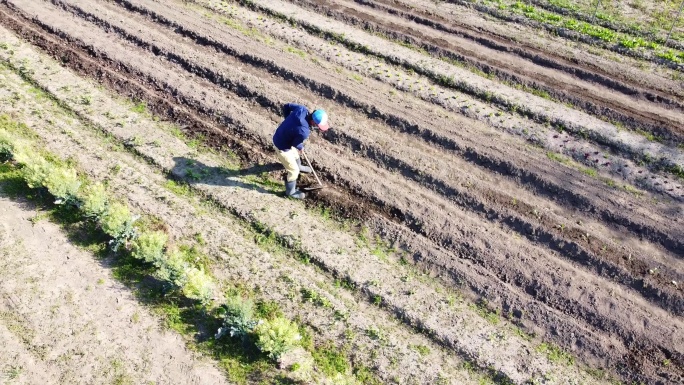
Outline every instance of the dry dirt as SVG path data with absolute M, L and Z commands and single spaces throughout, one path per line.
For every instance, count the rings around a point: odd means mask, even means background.
M 187 181 L 233 215 L 239 223 L 264 223 L 282 236 L 293 238 L 324 272 L 312 272 L 297 285 L 331 285 L 335 277 L 347 277 L 361 288 L 345 311 L 360 314 L 346 326 L 362 331 L 367 319 L 380 319 L 396 341 L 415 339 L 435 351 L 434 368 L 421 367 L 407 342 L 372 359 L 373 341 L 359 341 L 359 359 L 378 360 L 371 367 L 387 383 L 394 377 L 430 384 L 439 372 L 455 383 L 466 382 L 467 373 L 445 369 L 461 359 L 497 371 L 513 382 L 602 381 L 575 370 L 585 365 L 605 371 L 624 381 L 671 384 L 684 381 L 684 298 L 681 287 L 684 277 L 684 188 L 676 170 L 684 165 L 682 146 L 682 88 L 657 71 L 588 54 L 589 46 L 535 33 L 530 26 L 490 21 L 468 7 L 424 1 L 252 1 L 248 2 L 121 0 L 2 0 L 0 10 L 2 60 L 76 112 L 79 117 L 127 144 L 161 174 L 140 171 L 132 181 L 162 185 L 166 174 Z M 270 139 L 281 103 L 292 102 L 327 108 L 335 128 L 313 136 L 306 148 L 329 188 L 310 197 L 309 210 L 252 184 L 244 175 L 274 161 Z M 232 149 L 244 167 L 243 175 L 201 174 L 202 169 L 218 171 L 225 161 L 218 155 L 200 155 L 152 121 L 129 117 L 101 100 L 97 88 L 75 88 L 78 78 L 56 64 L 47 65 L 35 48 L 57 60 L 61 65 L 124 96 L 145 102 L 150 112 L 200 137 L 213 149 Z M 436 280 L 408 281 L 402 264 L 383 261 L 366 248 L 355 247 L 354 233 L 345 228 L 329 228 L 314 206 L 328 208 L 362 224 L 403 252 L 411 266 L 430 273 Z M 460 291 L 466 304 L 485 300 L 488 307 L 508 319 L 503 326 L 491 325 L 471 308 L 444 306 L 448 290 Z M 106 177 L 107 157 L 98 159 L 66 141 L 52 149 L 76 157 L 98 178 Z M 127 182 L 125 194 L 140 207 L 184 228 L 171 209 L 141 203 L 152 191 Z M 540 341 L 551 342 L 577 357 L 578 364 L 565 367 L 534 348 Z M 291 315 L 303 315 L 311 325 L 331 317 L 280 299 Z M 244 280 L 278 288 L 275 277 L 307 269 L 300 265 L 270 277 L 245 274 Z M 518 337 L 508 327 L 516 325 L 538 336 L 534 343 Z M 447 55 L 494 77 L 436 58 Z M 214 264 L 215 275 L 236 279 L 222 263 Z M 391 356 L 402 356 L 406 371 L 393 368 Z M 524 87 L 543 89 L 551 98 L 531 94 Z M 58 132 L 41 134 L 48 143 L 58 142 Z M 365 302 L 378 296 L 383 300 L 379 309 Z M 240 224 L 217 222 L 234 233 Z M 320 332 L 320 338 L 335 341 L 335 333 Z M 221 262 L 219 246 L 207 252 Z M 491 335 L 507 335 L 504 346 Z M 79 94 L 89 96 L 89 103 L 79 103 Z M 211 227 L 192 227 L 203 234 Z M 653 142 L 645 133 L 663 137 Z
M 140 304 L 124 286 L 112 278 L 108 268 L 109 260 L 95 260 L 91 253 L 77 248 L 58 226 L 40 217 L 41 212 L 27 202 L 11 200 L 0 195 L 0 343 L 2 350 L 1 384 L 66 384 L 145 383 L 228 384 L 223 375 L 212 361 L 197 356 L 185 347 L 185 341 L 174 333 L 162 330 L 156 317 Z

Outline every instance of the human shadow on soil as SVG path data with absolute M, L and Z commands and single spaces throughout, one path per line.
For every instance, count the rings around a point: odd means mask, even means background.
M 283 169 L 282 165 L 274 162 L 261 165 L 254 165 L 244 169 L 234 170 L 219 166 L 218 167 L 206 165 L 196 160 L 183 157 L 174 157 L 175 166 L 170 170 L 170 175 L 191 185 L 198 184 L 232 187 L 238 187 L 259 192 L 265 194 L 279 194 L 261 186 L 256 182 L 245 181 L 245 177 L 253 175 L 264 179 L 264 184 L 269 184 L 267 177 L 268 174 Z

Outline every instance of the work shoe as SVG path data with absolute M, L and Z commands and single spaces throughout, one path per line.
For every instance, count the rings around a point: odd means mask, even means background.
M 297 164 L 300 172 L 303 173 L 310 173 L 312 172 L 312 168 L 311 167 L 302 165 L 301 161 L 302 160 L 298 158 L 296 161 Z
M 285 187 L 285 192 L 286 196 L 291 198 L 298 199 L 304 199 L 306 195 L 302 192 L 298 190 L 296 190 L 296 181 L 288 182 L 286 180 Z

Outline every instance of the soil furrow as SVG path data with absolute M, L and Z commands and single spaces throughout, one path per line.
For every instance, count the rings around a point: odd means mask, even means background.
M 117 125 L 111 120 L 111 116 L 120 116 L 121 110 L 112 109 L 111 105 L 105 101 L 101 100 L 101 96 L 90 87 L 92 91 L 83 90 L 87 93 L 92 96 L 94 104 L 99 105 L 105 105 L 105 107 L 98 107 L 96 120 L 103 125 L 103 129 L 113 134 L 125 143 L 131 142 L 131 138 L 141 135 L 149 140 L 157 139 L 160 144 L 155 146 L 148 143 L 141 143 L 136 146 L 134 151 L 139 152 L 147 158 L 152 159 L 158 164 L 175 164 L 172 169 L 167 171 L 182 179 L 186 178 L 184 172 L 187 168 L 179 164 L 177 160 L 179 154 L 190 154 L 194 151 L 184 146 L 178 144 L 176 139 L 165 133 L 155 131 L 154 124 L 144 121 L 140 122 L 137 118 L 133 117 L 133 124 L 127 122 L 125 127 Z M 427 323 L 440 322 L 445 322 L 445 314 L 449 318 L 455 316 L 455 321 L 460 325 L 469 327 L 482 333 L 491 328 L 481 320 L 469 320 L 480 324 L 480 326 L 467 325 L 462 318 L 464 313 L 469 311 L 464 307 L 460 307 L 456 310 L 445 310 L 443 305 L 439 305 L 441 295 L 431 289 L 429 283 L 408 283 L 402 280 L 400 281 L 398 277 L 390 278 L 395 274 L 401 276 L 408 272 L 398 266 L 394 267 L 395 271 L 388 270 L 387 273 L 378 274 L 380 270 L 386 270 L 388 266 L 381 264 L 377 264 L 376 259 L 368 255 L 361 255 L 360 262 L 367 265 L 370 263 L 372 267 L 368 266 L 364 269 L 353 272 L 356 279 L 360 273 L 368 278 L 355 281 L 358 286 L 364 286 L 370 280 L 375 280 L 375 277 L 380 277 L 384 281 L 388 279 L 391 281 L 397 280 L 395 284 L 388 282 L 380 282 L 370 285 L 368 289 L 372 294 L 377 290 L 370 287 L 376 285 L 398 288 L 403 288 L 398 293 L 382 291 L 383 296 L 395 296 L 399 298 L 403 297 L 403 289 L 414 290 L 411 287 L 421 288 L 422 290 L 416 292 L 415 302 L 420 303 L 426 302 L 431 307 L 437 304 L 437 308 L 432 308 L 433 314 L 437 309 L 447 311 L 439 319 L 433 320 Z M 244 204 L 248 207 L 243 207 L 239 209 L 244 213 L 245 217 L 254 217 L 255 215 L 250 212 L 249 206 L 257 212 L 268 211 L 263 209 L 269 206 L 263 206 L 263 201 L 271 202 L 273 204 L 282 204 L 281 199 L 271 195 L 264 195 L 261 193 L 250 193 L 251 188 L 243 189 L 241 185 L 231 180 L 226 180 L 221 183 L 211 177 L 210 180 L 196 181 L 196 187 L 201 190 L 205 190 L 225 204 L 235 207 L 236 201 L 242 199 Z M 168 202 L 174 207 L 174 211 L 184 213 L 193 212 L 195 209 L 188 207 L 182 207 L 184 204 L 171 197 L 166 197 L 167 194 L 154 191 L 158 188 L 141 186 L 147 192 L 142 192 L 137 185 L 141 183 L 146 184 L 147 179 L 160 178 L 149 171 L 140 170 L 140 174 L 134 171 L 131 176 L 127 171 L 122 170 L 121 172 L 126 174 L 126 178 L 120 181 L 112 182 L 120 186 L 124 186 L 124 190 L 130 191 L 127 194 L 131 200 L 138 202 L 138 205 L 148 211 L 159 204 L 146 200 L 145 196 L 150 194 L 166 196 L 161 201 Z M 50 134 L 49 128 L 44 134 L 52 138 L 49 143 L 61 151 L 66 151 L 67 155 L 71 155 L 82 159 L 82 163 L 90 165 L 100 176 L 105 178 L 109 176 L 109 171 L 112 167 L 112 162 L 116 163 L 116 159 L 98 160 L 88 159 L 86 154 L 94 153 L 95 159 L 101 151 L 96 150 L 97 145 L 91 143 L 86 140 L 87 135 L 81 131 L 73 133 L 68 137 L 72 139 L 62 138 L 67 141 L 73 140 L 78 143 L 76 147 L 80 147 L 89 149 L 81 152 L 78 148 L 70 148 L 70 146 L 57 144 L 58 140 Z M 197 225 L 201 219 L 189 217 L 182 213 L 181 217 L 173 221 L 173 227 L 176 231 L 185 232 L 187 236 L 191 236 L 198 227 L 204 229 L 205 225 Z M 64 96 L 71 91 L 63 91 L 66 89 L 60 84 L 73 84 L 61 77 L 57 84 L 50 84 L 49 87 L 59 94 L 68 104 L 77 109 L 77 113 L 82 113 L 90 108 L 69 100 L 75 99 Z M 201 164 L 205 167 L 215 168 L 215 161 L 203 155 L 194 158 L 194 165 Z M 345 246 L 351 253 L 363 252 L 363 250 L 355 251 L 355 247 L 349 244 L 353 244 L 353 240 L 348 239 L 348 236 L 338 234 L 332 238 L 347 241 Z M 52 77 L 53 72 L 51 68 L 40 68 L 38 76 L 44 81 Z M 309 223 L 315 222 L 312 218 L 308 217 L 306 213 L 300 213 L 304 216 L 296 218 L 294 222 Z M 250 274 L 243 271 L 249 266 L 241 266 L 237 260 L 230 263 L 233 264 L 238 263 L 234 267 L 236 271 L 242 271 L 244 274 L 251 275 L 255 274 L 250 270 Z M 467 345 L 466 351 L 469 357 L 485 357 L 478 353 L 474 353 L 473 348 Z M 347 258 L 344 253 L 332 256 L 332 260 L 339 265 L 339 260 Z M 539 362 L 531 361 L 533 362 L 521 362 L 515 365 L 520 365 L 538 367 Z M 506 343 L 508 349 L 517 349 L 510 341 Z M 289 202 L 285 204 L 291 209 L 296 209 L 295 204 Z M 110 165 L 96 166 L 92 166 L 102 162 L 110 162 Z M 247 258 L 251 258 L 255 253 L 247 251 L 245 254 Z M 164 218 L 175 215 L 165 211 Z M 425 321 L 422 317 L 416 320 L 422 325 Z M 170 163 L 169 161 L 170 153 L 176 155 Z M 337 231 L 329 228 L 324 230 L 322 234 L 331 231 Z M 227 271 L 232 271 L 233 265 L 226 267 Z M 321 247 L 325 248 L 334 247 L 329 244 Z M 482 347 L 482 343 L 477 343 L 472 347 L 476 346 Z M 464 346 L 463 342 L 459 342 L 456 346 Z M 143 180 L 138 183 L 132 182 L 137 179 Z M 260 274 L 261 278 L 271 273 Z M 24 62 L 25 59 L 18 59 L 17 62 Z M 425 314 L 425 311 L 420 311 L 416 314 Z M 219 246 L 225 244 L 225 242 L 218 242 Z M 273 265 L 274 268 L 280 269 L 281 267 Z M 145 168 L 138 164 L 137 168 Z M 210 223 L 213 219 L 206 218 Z M 227 242 L 232 245 L 236 242 Z M 141 174 L 148 177 L 140 177 Z M 306 239 L 301 240 L 306 243 Z M 343 262 L 340 266 L 345 266 Z M 32 68 L 35 68 L 35 62 Z M 313 270 L 307 270 L 311 273 Z M 519 359 L 525 357 L 516 357 Z M 225 191 L 228 189 L 233 191 Z M 215 233 L 212 229 L 211 233 Z M 186 159 L 182 157 L 179 159 Z
M 392 16 L 395 12 L 391 9 L 380 7 L 388 16 L 365 10 L 347 1 L 323 2 L 316 0 L 299 0 L 294 2 L 354 26 L 381 33 L 424 49 L 435 55 L 457 60 L 487 73 L 496 75 L 499 79 L 546 92 L 555 99 L 565 103 L 569 102 L 586 112 L 601 118 L 619 122 L 633 129 L 650 132 L 673 141 L 675 145 L 684 139 L 681 107 L 667 109 L 648 102 L 642 90 L 630 89 L 623 89 L 622 92 L 631 96 L 641 96 L 639 100 L 631 99 L 614 93 L 610 94 L 608 89 L 581 82 L 576 79 L 559 74 L 556 68 L 546 68 L 508 54 L 506 49 L 492 50 L 486 46 L 476 45 L 457 36 L 450 36 L 437 31 L 412 25 Z M 374 3 L 364 2 L 364 5 L 378 6 Z
M 213 109 L 209 108 L 205 108 L 205 110 L 211 111 Z M 382 194 L 380 195 L 387 195 L 384 193 Z M 157 82 L 160 80 L 156 80 Z M 250 119 L 254 119 L 252 118 L 254 117 L 250 118 Z M 119 60 L 120 60 L 120 59 L 119 58 Z M 148 74 L 148 76 L 149 76 L 149 75 Z M 167 87 L 168 87 L 168 86 L 167 85 Z M 258 120 L 257 119 L 257 121 L 258 121 Z M 381 175 L 382 175 L 382 174 L 381 173 Z M 362 186 L 361 185 L 361 187 L 362 187 Z M 391 197 L 391 194 L 390 195 Z M 431 199 L 432 199 L 432 198 L 431 197 Z
M 548 172 L 553 166 L 544 168 L 544 174 L 531 172 L 536 165 L 526 162 L 525 167 L 518 167 L 510 162 L 511 156 L 503 157 L 490 151 L 484 152 L 466 137 L 461 137 L 466 143 L 462 144 L 442 133 L 433 131 L 433 123 L 422 126 L 415 123 L 420 117 L 405 110 L 400 113 L 392 108 L 389 113 L 378 110 L 381 106 L 379 102 L 371 105 L 343 93 L 343 88 L 332 89 L 321 80 L 311 78 L 293 72 L 289 69 L 274 65 L 273 61 L 252 56 L 252 50 L 238 51 L 215 40 L 211 35 L 217 31 L 201 33 L 185 17 L 175 22 L 167 19 L 157 13 L 152 16 L 174 28 L 183 30 L 201 44 L 208 44 L 237 57 L 249 64 L 268 68 L 270 72 L 317 90 L 325 94 L 331 94 L 335 100 L 354 109 L 366 111 L 369 117 L 391 124 L 401 131 L 411 133 L 447 150 L 454 152 L 468 161 L 506 176 L 513 176 L 536 192 L 564 205 L 585 207 L 584 213 L 598 213 L 601 220 L 610 223 L 614 223 L 652 241 L 661 244 L 671 251 L 675 251 L 684 246 L 684 238 L 672 237 L 643 224 L 633 223 L 635 217 L 628 219 L 622 215 L 635 211 L 641 204 L 628 203 L 624 208 L 617 207 L 609 212 L 599 208 L 609 202 L 594 203 L 589 199 L 601 199 L 606 188 L 598 188 L 593 192 L 586 195 L 578 193 L 582 190 L 587 190 L 592 183 L 579 172 L 573 172 L 565 169 L 557 176 Z M 568 180 L 580 180 L 576 187 L 568 189 Z M 651 216 L 648 212 L 644 211 L 639 214 L 640 218 Z M 632 197 L 621 196 L 620 201 L 632 201 Z M 278 111 L 279 106 L 271 105 L 273 112 Z M 514 147 L 505 149 L 509 156 Z M 219 84 L 224 77 L 213 79 Z M 665 212 L 676 213 L 670 207 Z M 148 9 L 142 9 L 143 13 L 153 12 Z M 614 205 L 618 202 L 611 199 L 610 204 Z M 530 154 L 520 157 L 531 159 Z M 133 6 L 128 2 L 123 2 L 128 6 Z M 331 84 L 332 79 L 328 79 L 327 83 Z M 447 127 L 454 122 L 448 122 Z M 159 9 L 154 12 L 164 11 Z M 548 163 L 545 158 L 543 162 Z
M 416 51 L 387 41 L 364 31 L 350 30 L 342 37 L 348 47 L 358 47 L 395 65 L 412 69 L 416 72 L 447 84 L 462 92 L 501 106 L 507 109 L 515 110 L 540 122 L 550 122 L 560 129 L 579 135 L 584 133 L 585 138 L 607 147 L 612 151 L 632 159 L 649 158 L 651 166 L 677 174 L 684 170 L 684 154 L 677 147 L 664 145 L 651 141 L 639 134 L 620 129 L 614 125 L 603 121 L 584 113 L 500 83 L 476 75 L 467 70 Z M 336 30 L 342 30 L 346 27 L 344 23 L 328 20 L 324 22 L 316 17 L 317 13 L 280 1 L 271 1 L 267 3 L 260 0 L 254 0 L 249 3 L 260 11 L 295 22 L 317 33 L 337 36 Z
M 448 17 L 438 9 L 430 9 L 420 2 L 412 2 L 410 6 L 398 1 L 380 0 L 375 1 L 361 0 L 355 0 L 358 4 L 379 9 L 429 27 L 465 38 L 492 49 L 517 55 L 538 65 L 562 71 L 585 81 L 602 85 L 619 92 L 627 95 L 678 108 L 684 108 L 681 99 L 682 94 L 672 89 L 660 87 L 659 83 L 645 83 L 619 72 L 610 72 L 594 63 L 587 63 L 576 60 L 569 60 L 560 52 L 550 49 L 537 48 L 531 45 L 522 43 L 510 36 L 488 30 L 486 25 L 475 26 L 464 22 L 464 17 Z
M 587 242 L 580 244 L 577 240 L 582 240 L 583 233 L 581 229 L 570 224 L 558 230 L 559 223 L 572 222 L 570 218 L 548 218 L 548 214 L 530 219 L 535 207 L 522 201 L 524 193 L 519 191 L 503 195 L 492 187 L 480 187 L 479 183 L 466 188 L 458 187 L 464 183 L 472 183 L 461 180 L 454 184 L 445 181 L 449 174 L 439 178 L 429 174 L 438 172 L 415 167 L 406 161 L 383 152 L 371 144 L 383 141 L 383 136 L 366 135 L 367 143 L 362 143 L 359 138 L 350 136 L 348 132 L 334 131 L 326 137 L 333 143 L 340 144 L 379 162 L 382 167 L 401 170 L 402 175 L 438 192 L 463 208 L 476 212 L 485 220 L 494 221 L 507 227 L 534 242 L 540 243 L 570 259 L 583 265 L 598 274 L 629 287 L 663 307 L 676 314 L 684 310 L 682 295 L 671 288 L 671 281 L 684 279 L 684 272 L 672 267 L 678 261 L 671 261 L 659 264 L 652 261 L 648 264 L 640 258 L 641 253 L 634 250 L 619 250 L 607 240 L 601 240 L 599 233 L 590 230 L 592 238 L 596 236 L 600 243 Z M 153 43 L 143 43 L 141 39 L 133 37 L 136 43 L 144 45 L 156 53 L 166 55 L 170 60 L 185 63 L 189 60 L 183 57 L 183 42 L 167 42 L 168 46 L 175 46 L 175 53 L 171 55 L 163 46 L 165 37 L 142 25 L 134 24 L 129 26 L 129 33 L 106 22 L 107 27 L 118 29 L 120 33 L 128 35 L 144 29 Z M 407 159 L 422 157 L 423 163 L 440 164 L 448 161 L 446 157 L 426 157 L 435 151 L 414 144 L 411 148 L 395 152 L 398 157 L 415 150 L 417 154 L 409 154 Z M 231 80 L 230 88 L 242 88 L 241 96 L 264 101 L 275 98 L 255 90 L 244 84 L 235 84 L 236 80 Z M 644 285 L 644 275 L 646 270 L 658 268 L 661 273 L 649 280 L 650 285 Z M 103 22 L 100 18 L 79 8 L 84 17 Z M 384 147 L 397 148 L 403 145 L 401 141 L 396 143 L 389 143 Z M 237 72 L 231 77 L 242 80 L 246 75 Z M 202 65 L 202 60 L 194 60 L 195 69 Z M 89 6 L 74 0 L 74 6 Z M 226 78 L 220 84 L 226 87 Z M 635 258 L 627 257 L 631 254 L 636 254 Z M 198 75 L 206 74 L 204 69 Z M 460 168 L 466 165 L 453 165 Z M 477 194 L 470 193 L 474 188 Z
M 387 382 L 393 376 L 409 382 L 427 383 L 437 381 L 440 376 L 451 379 L 452 383 L 469 382 L 462 374 L 449 368 L 458 368 L 462 365 L 430 342 L 427 337 L 408 332 L 375 306 L 361 302 L 344 292 L 334 288 L 333 280 L 320 273 L 314 266 L 294 264 L 285 256 L 263 252 L 254 243 L 249 233 L 239 229 L 240 224 L 220 213 L 209 214 L 196 202 L 187 202 L 190 198 L 180 198 L 164 190 L 166 178 L 126 153 L 109 151 L 110 142 L 103 144 L 97 134 L 88 131 L 94 128 L 74 123 L 62 131 L 51 129 L 52 125 L 62 126 L 67 124 L 59 117 L 52 116 L 53 125 L 36 124 L 34 128 L 48 143 L 49 149 L 65 158 L 75 159 L 95 180 L 108 180 L 108 187 L 128 199 L 131 205 L 147 215 L 162 218 L 175 242 L 181 243 L 186 239 L 193 239 L 202 233 L 206 243 L 204 248 L 217 261 L 211 269 L 218 278 L 258 288 L 268 300 L 276 300 L 292 318 L 298 317 L 317 331 L 317 343 L 324 346 L 326 341 L 334 342 L 338 334 L 356 333 L 352 348 L 339 348 L 354 350 L 354 360 L 378 363 L 377 370 Z M 126 127 L 118 127 L 113 119 L 105 116 L 126 116 L 130 114 L 128 107 L 119 105 L 104 97 L 89 92 L 95 105 L 94 120 L 107 127 L 104 131 L 115 134 L 122 144 L 131 143 L 135 137 L 144 137 L 145 141 L 131 150 L 149 159 L 167 160 L 171 153 L 175 154 L 176 165 L 171 172 L 175 177 L 185 179 L 185 171 L 195 167 L 185 164 L 192 161 L 217 170 L 216 160 L 199 154 L 167 133 L 161 135 L 155 131 L 157 123 L 148 120 L 131 123 L 126 119 Z M 293 291 L 299 292 L 305 289 L 326 294 L 331 308 L 318 309 L 316 305 L 291 296 Z M 393 338 L 392 345 L 383 345 L 364 335 L 368 325 L 388 333 Z M 225 189 L 233 189 L 240 196 L 253 187 L 232 178 L 224 181 Z M 74 87 L 80 86 L 62 75 L 61 79 L 49 86 L 58 89 L 61 83 L 72 87 L 71 95 L 79 95 Z M 423 360 L 410 345 L 430 347 L 431 357 Z M 30 116 L 30 111 L 37 110 L 34 106 L 26 106 L 23 115 Z M 402 370 L 397 370 L 386 363 L 394 360 Z M 281 199 L 270 194 L 269 198 L 260 198 L 272 202 Z M 370 356 L 371 351 L 382 354 L 379 358 Z M 112 177 L 111 169 L 118 169 L 116 177 Z M 107 158 L 100 157 L 104 153 L 109 154 Z M 134 115 L 134 121 L 142 117 Z

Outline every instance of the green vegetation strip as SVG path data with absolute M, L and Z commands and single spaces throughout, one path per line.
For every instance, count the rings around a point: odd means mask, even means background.
M 570 16 L 566 16 L 543 10 L 530 4 L 520 1 L 508 5 L 502 0 L 496 0 L 492 2 L 499 11 L 506 11 L 549 26 L 564 28 L 606 43 L 616 44 L 608 48 L 622 48 L 618 52 L 631 54 L 635 56 L 643 56 L 646 50 L 650 51 L 657 57 L 671 63 L 680 65 L 684 63 L 684 51 L 670 48 L 664 45 L 664 39 L 652 39 L 616 31 L 605 27 L 582 21 Z
M 655 41 L 663 42 L 662 36 L 666 36 L 675 21 L 672 17 L 681 3 L 677 1 L 671 1 L 665 2 L 649 10 L 647 4 L 642 0 L 633 0 L 628 3 L 629 7 L 639 11 L 638 15 L 641 20 L 637 20 L 623 14 L 619 3 L 601 1 L 600 3 L 593 1 L 586 3 L 576 3 L 571 0 L 533 0 L 528 1 L 544 9 L 564 15 L 572 16 L 580 20 L 591 22 L 619 32 L 628 32 L 637 36 L 646 36 Z M 671 41 L 679 41 L 684 39 L 684 34 L 676 31 L 677 25 L 670 35 Z M 678 26 L 684 25 L 684 20 L 680 18 L 678 22 Z

